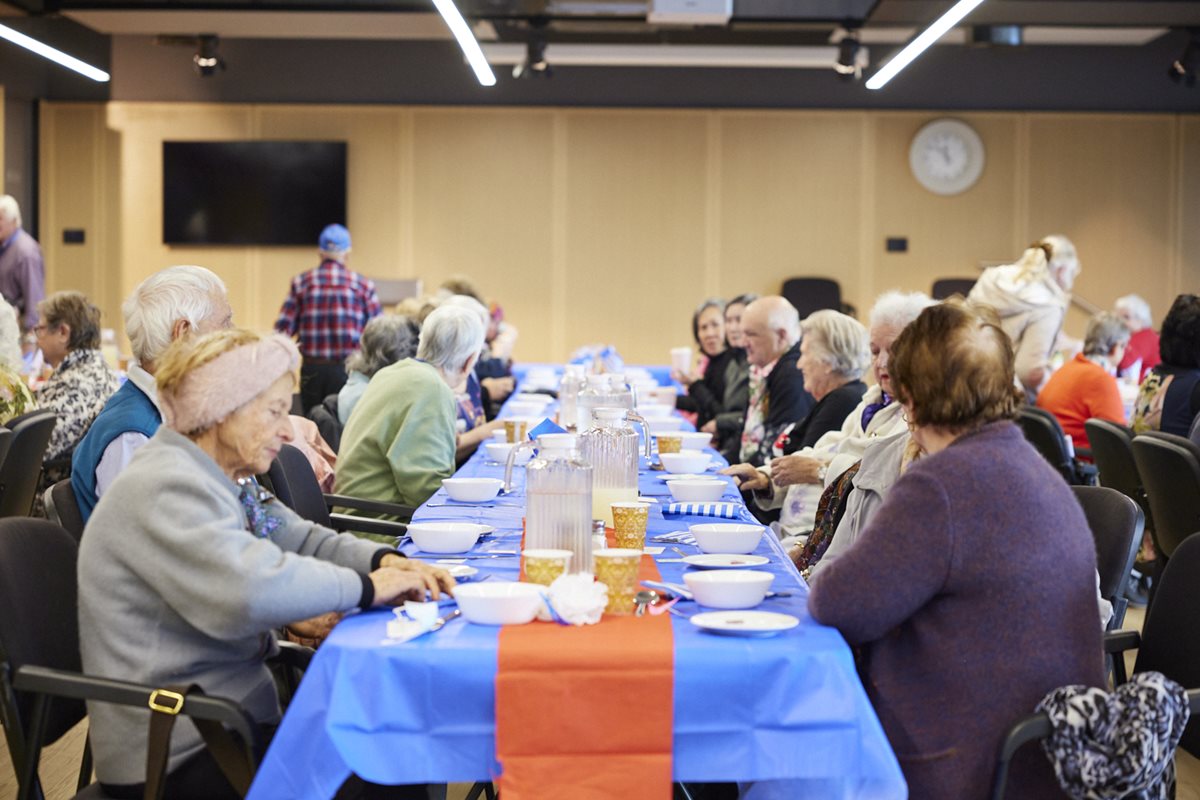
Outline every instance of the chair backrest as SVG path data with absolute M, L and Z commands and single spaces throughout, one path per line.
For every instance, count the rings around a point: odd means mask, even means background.
M 1159 584 L 1143 625 L 1134 672 L 1158 671 L 1185 687 L 1200 687 L 1200 593 L 1195 589 L 1200 582 L 1200 537 L 1192 537 L 1182 542 L 1169 559 L 1159 579 Z M 1180 745 L 1192 754 L 1200 757 L 1200 718 L 1188 723 Z
M 1141 476 L 1154 521 L 1155 543 L 1163 555 L 1170 559 L 1183 540 L 1200 530 L 1200 450 L 1186 438 L 1164 434 L 1142 434 L 1134 438 L 1132 448 L 1139 475 Z
M 331 394 L 320 403 L 309 410 L 308 416 L 316 425 L 321 436 L 333 451 L 337 453 L 339 449 L 343 426 L 338 416 L 338 394 Z
M 268 475 L 277 498 L 293 510 L 301 517 L 326 527 L 331 527 L 331 522 L 324 494 L 308 461 L 301 450 L 285 443 L 271 465 Z
M 1072 488 L 1083 510 L 1094 538 L 1097 552 L 1097 566 L 1100 582 L 1100 594 L 1113 604 L 1114 615 L 1112 627 L 1120 627 L 1127 603 L 1122 595 L 1141 542 L 1144 525 L 1144 516 L 1140 507 L 1130 498 L 1112 488 L 1077 486 Z
M 933 281 L 931 292 L 931 297 L 935 300 L 944 300 L 957 294 L 966 297 L 976 283 L 976 278 L 944 278 Z
M 1024 406 L 1019 409 L 1018 422 L 1026 438 L 1066 480 L 1068 484 L 1076 484 L 1075 471 L 1071 456 L 1067 449 L 1062 429 L 1056 418 L 1049 412 L 1033 406 Z
M 7 454 L 0 463 L 0 517 L 26 516 L 30 514 L 41 473 L 43 461 L 57 417 L 52 411 L 38 410 L 16 417 L 7 424 L 13 435 Z
M 85 523 L 79 508 L 70 479 L 65 479 L 55 483 L 44 492 L 44 504 L 48 519 L 64 528 L 78 541 L 82 536 Z
M 0 624 L 0 712 L 4 717 L 11 751 L 15 737 L 23 736 L 32 705 L 27 697 L 15 697 L 8 682 L 18 667 L 30 664 L 77 672 L 81 667 L 77 614 L 76 541 L 61 527 L 45 520 L 19 517 L 0 519 Z M 53 703 L 44 741 L 54 742 L 84 717 L 85 711 L 82 701 Z
M 824 278 L 797 277 L 788 279 L 783 282 L 781 293 L 797 310 L 802 320 L 814 311 L 826 309 L 842 310 L 840 284 L 835 280 Z

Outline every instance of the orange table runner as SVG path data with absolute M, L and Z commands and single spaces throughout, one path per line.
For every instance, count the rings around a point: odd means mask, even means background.
M 669 616 L 605 616 L 599 625 L 571 627 L 546 622 L 504 627 L 500 632 L 496 689 L 496 751 L 502 770 L 499 785 L 504 800 L 613 800 L 669 800 L 672 790 L 673 702 L 674 647 Z M 639 579 L 661 579 L 652 558 L 643 555 Z

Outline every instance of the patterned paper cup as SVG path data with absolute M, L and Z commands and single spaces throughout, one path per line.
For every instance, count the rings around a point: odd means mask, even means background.
M 638 549 L 614 548 L 597 549 L 593 554 L 596 578 L 608 586 L 608 601 L 605 613 L 624 615 L 634 613 L 634 599 L 637 589 L 639 568 L 642 552 Z
M 640 550 L 644 549 L 649 507 L 648 504 L 640 502 L 617 502 L 611 504 L 614 526 L 615 541 L 618 548 L 626 548 Z
M 544 585 L 549 585 L 557 578 L 566 573 L 573 553 L 569 550 L 555 549 L 527 549 L 522 552 L 525 580 L 529 582 Z
M 676 453 L 681 452 L 683 442 L 682 437 L 665 434 L 661 434 L 657 436 L 658 450 L 659 454 L 666 453 Z

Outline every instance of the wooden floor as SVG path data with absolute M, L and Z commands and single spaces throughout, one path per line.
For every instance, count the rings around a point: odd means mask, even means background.
M 41 776 L 48 800 L 66 800 L 73 795 L 86 728 L 86 721 L 78 726 L 42 755 Z M 1179 749 L 1176 760 L 1178 781 L 1176 800 L 1200 800 L 1200 760 Z M 6 747 L 0 747 L 0 800 L 9 800 L 16 797 L 17 786 Z M 1140 629 L 1145 615 L 1141 609 L 1130 608 L 1127 614 L 1124 627 Z M 455 784 L 450 786 L 446 800 L 463 800 L 471 784 Z M 1128 667 L 1132 670 L 1133 654 L 1127 656 Z

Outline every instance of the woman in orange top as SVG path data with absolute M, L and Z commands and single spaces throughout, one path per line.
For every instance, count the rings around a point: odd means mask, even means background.
M 1088 419 L 1097 417 L 1125 424 L 1126 418 L 1115 375 L 1116 365 L 1120 362 L 1131 333 L 1121 319 L 1112 313 L 1104 312 L 1093 317 L 1089 323 L 1082 352 L 1053 374 L 1037 397 L 1037 406 L 1051 412 L 1057 418 L 1066 434 L 1071 436 L 1076 446 L 1088 446 L 1085 423 Z

